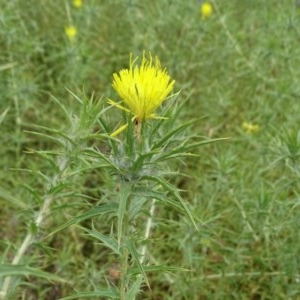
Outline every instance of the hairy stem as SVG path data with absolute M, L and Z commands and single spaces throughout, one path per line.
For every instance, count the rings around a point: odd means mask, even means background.
M 12 262 L 12 265 L 16 265 L 19 264 L 22 259 L 22 258 L 32 243 L 34 242 L 35 238 L 35 234 L 28 232 L 28 233 L 23 241 Z M 45 218 L 48 214 L 50 205 L 54 197 L 48 196 L 45 200 L 41 208 L 34 221 L 37 227 L 38 228 L 39 228 Z M 12 278 L 13 277 L 9 276 L 7 277 L 6 277 L 3 284 L 2 289 L 0 292 L 0 299 L 7 299 L 7 295 L 8 295 Z
M 151 233 L 151 229 L 153 225 L 153 218 L 155 210 L 155 204 L 156 200 L 154 199 L 152 199 L 152 201 L 150 209 L 150 214 L 147 220 L 145 232 L 144 239 L 146 242 L 149 238 Z M 145 256 L 147 251 L 147 244 L 145 243 L 142 248 L 141 250 L 141 254 L 140 263 L 143 264 L 145 260 Z
M 53 194 L 46 194 L 44 197 L 44 201 L 41 207 L 34 220 L 34 223 L 37 229 L 40 229 L 45 219 L 49 213 L 50 206 L 55 197 Z M 20 263 L 22 259 L 36 238 L 36 234 L 29 231 L 23 241 L 11 263 L 12 265 L 16 265 Z M 64 171 L 68 165 L 68 161 L 65 157 L 61 157 L 57 159 L 57 163 L 60 173 L 55 175 L 52 181 L 54 186 L 58 185 L 61 181 L 62 175 Z M 2 286 L 2 290 L 0 290 L 0 299 L 7 299 L 13 277 L 11 276 L 7 276 L 4 281 Z
M 128 263 L 128 259 L 129 255 L 127 247 L 125 247 L 127 246 L 123 247 L 121 259 L 121 265 L 120 272 L 121 270 L 120 279 L 120 298 L 121 300 L 125 300 L 126 299 L 127 289 L 127 281 Z

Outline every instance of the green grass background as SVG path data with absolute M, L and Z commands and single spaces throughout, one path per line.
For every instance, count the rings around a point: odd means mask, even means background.
M 50 175 L 52 171 L 47 162 L 27 149 L 44 150 L 54 149 L 55 145 L 49 140 L 27 133 L 36 124 L 61 130 L 65 129 L 64 115 L 58 105 L 51 99 L 52 94 L 71 111 L 78 112 L 78 104 L 67 89 L 79 96 L 83 94 L 97 98 L 117 98 L 111 86 L 113 73 L 128 65 L 129 53 L 141 56 L 144 49 L 158 56 L 176 83 L 176 91 L 181 90 L 180 98 L 187 101 L 179 122 L 205 116 L 193 127 L 193 131 L 212 138 L 227 137 L 231 139 L 203 147 L 195 152 L 201 157 L 191 158 L 172 167 L 187 175 L 173 179 L 179 188 L 185 190 L 181 195 L 202 221 L 199 232 L 195 231 L 186 218 L 171 210 L 157 207 L 150 251 L 154 262 L 177 266 L 189 270 L 170 274 L 154 273 L 149 275 L 151 291 L 146 288 L 139 299 L 300 299 L 299 273 L 300 263 L 299 207 L 300 98 L 300 7 L 295 0 L 249 0 L 213 1 L 214 12 L 210 18 L 201 19 L 199 1 L 159 0 L 146 1 L 128 0 L 85 0 L 81 9 L 74 8 L 71 1 L 51 0 L 36 1 L 0 0 L 0 113 L 10 108 L 0 126 L 0 254 L 2 263 L 8 263 L 24 237 L 35 210 L 40 207 L 25 187 L 31 187 L 40 193 L 45 189 L 44 182 L 34 172 L 40 171 Z M 67 283 L 56 283 L 30 277 L 19 287 L 14 299 L 55 299 L 72 294 L 76 290 L 87 291 L 104 284 L 116 266 L 113 258 L 104 246 L 97 244 L 75 227 L 71 227 L 53 236 L 45 238 L 49 228 L 54 228 L 87 209 L 80 204 L 80 198 L 57 201 L 45 226 L 41 244 L 30 251 L 27 262 L 65 278 Z M 102 196 L 113 184 L 99 169 L 76 178 L 73 189 L 80 193 L 91 195 L 100 201 Z M 73 44 L 65 37 L 64 27 L 72 24 L 79 30 Z M 245 132 L 241 126 L 244 121 L 260 125 L 260 131 L 255 134 Z M 103 224 L 103 232 L 109 232 L 110 225 Z M 34 173 L 24 173 L 19 169 L 31 169 Z

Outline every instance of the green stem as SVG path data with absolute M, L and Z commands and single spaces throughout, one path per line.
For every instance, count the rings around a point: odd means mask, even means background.
M 149 213 L 150 213 L 148 218 L 147 219 L 145 230 L 144 239 L 145 244 L 142 247 L 140 252 L 141 254 L 141 256 L 139 260 L 141 265 L 143 265 L 145 261 L 147 250 L 147 243 L 149 239 L 151 234 L 151 230 L 153 225 L 153 218 L 155 211 L 155 206 L 156 200 L 154 199 L 152 199 L 151 205 Z M 140 286 L 143 280 L 143 275 L 141 274 L 137 276 L 137 281 L 139 281 L 139 286 Z M 134 299 L 135 300 L 137 295 L 136 296 L 135 294 Z
M 120 281 L 120 298 L 121 300 L 125 300 L 126 299 L 127 289 L 127 280 L 128 262 L 128 258 L 129 254 L 128 250 L 126 246 L 124 246 L 122 252 L 121 261 L 121 265 L 120 272 L 121 270 Z
M 120 300 L 125 300 L 126 299 L 128 283 L 127 280 L 128 264 L 129 252 L 126 243 L 127 238 L 130 235 L 129 230 L 129 222 L 127 210 L 127 205 L 128 199 L 131 193 L 131 185 L 125 181 L 120 184 L 119 194 L 119 198 L 118 221 L 118 240 L 119 248 L 121 253 L 120 260 L 120 282 L 119 286 L 120 292 Z

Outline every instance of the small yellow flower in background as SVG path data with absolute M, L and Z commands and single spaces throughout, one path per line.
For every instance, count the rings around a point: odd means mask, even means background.
M 149 53 L 149 59 L 147 59 L 145 53 L 143 53 L 142 61 L 140 65 L 135 64 L 138 58 L 132 60 L 132 56 L 130 56 L 130 65 L 128 69 L 123 69 L 118 73 L 113 73 L 113 83 L 112 85 L 124 103 L 124 106 L 119 104 L 114 101 L 109 99 L 109 104 L 132 114 L 134 119 L 139 123 L 146 119 L 153 118 L 159 118 L 155 113 L 156 109 L 165 101 L 172 90 L 175 82 L 174 80 L 171 81 L 166 69 L 162 68 L 159 60 L 156 56 L 153 60 L 151 53 Z M 112 135 L 116 135 L 122 130 L 118 130 Z M 121 127 L 124 131 L 126 125 Z
M 212 244 L 210 240 L 206 238 L 202 238 L 201 237 L 200 242 L 203 246 L 210 247 Z
M 65 27 L 65 33 L 69 40 L 72 42 L 75 38 L 77 34 L 77 30 L 76 27 L 72 26 L 69 26 Z
M 200 9 L 201 15 L 203 19 L 210 17 L 213 12 L 213 8 L 211 4 L 207 2 L 203 2 L 201 5 Z
M 260 129 L 259 125 L 246 122 L 243 122 L 242 124 L 242 128 L 248 133 L 257 133 Z
M 83 4 L 83 1 L 81 0 L 73 0 L 73 6 L 77 8 L 81 8 Z

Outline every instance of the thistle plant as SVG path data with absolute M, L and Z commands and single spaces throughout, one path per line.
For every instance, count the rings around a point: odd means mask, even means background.
M 98 119 L 102 129 L 109 137 L 108 141 L 111 151 L 105 159 L 109 162 L 113 176 L 116 194 L 115 201 L 115 210 L 116 222 L 109 236 L 104 235 L 96 229 L 91 230 L 83 229 L 106 246 L 119 258 L 119 270 L 118 287 L 110 285 L 108 289 L 95 291 L 93 296 L 105 296 L 109 298 L 128 299 L 136 299 L 142 285 L 146 285 L 151 288 L 147 278 L 147 271 L 165 272 L 171 270 L 165 265 L 155 265 L 149 254 L 148 249 L 155 212 L 155 207 L 159 205 L 170 207 L 186 215 L 190 221 L 191 226 L 197 227 L 197 217 L 189 210 L 188 205 L 181 196 L 179 190 L 171 182 L 172 177 L 181 175 L 168 169 L 169 160 L 182 158 L 188 156 L 193 156 L 190 151 L 194 148 L 204 145 L 213 141 L 188 134 L 188 129 L 194 121 L 177 125 L 178 114 L 186 102 L 178 103 L 179 93 L 169 96 L 173 89 L 175 81 L 171 79 L 166 70 L 162 68 L 159 59 L 149 54 L 149 59 L 144 52 L 141 64 L 137 64 L 138 58 L 133 60 L 131 55 L 129 68 L 113 74 L 113 87 L 122 100 L 119 102 L 109 99 L 109 104 L 123 112 L 122 125 L 114 131 L 108 122 L 102 118 Z M 103 155 L 98 151 L 93 151 L 94 159 L 103 159 Z M 76 297 L 82 297 L 84 293 L 79 293 Z M 107 203 L 110 207 L 113 203 Z
M 32 132 L 41 137 L 57 141 L 60 146 L 60 151 L 32 151 L 49 161 L 56 171 L 52 176 L 38 173 L 45 180 L 46 192 L 42 195 L 37 194 L 33 189 L 29 189 L 41 205 L 40 211 L 35 212 L 31 227 L 10 265 L 2 264 L 2 276 L 7 276 L 2 283 L 1 297 L 5 300 L 17 284 L 16 276 L 31 275 L 64 282 L 65 280 L 30 267 L 26 254 L 38 241 L 42 234 L 48 238 L 72 225 L 74 225 L 96 241 L 106 246 L 115 258 L 116 264 L 116 276 L 113 282 L 107 279 L 107 286 L 100 286 L 91 292 L 79 291 L 75 294 L 62 299 L 81 299 L 85 297 L 128 300 L 137 299 L 142 287 L 152 288 L 147 278 L 147 272 L 163 272 L 175 270 L 173 266 L 157 265 L 151 254 L 151 237 L 157 207 L 168 207 L 187 217 L 191 226 L 197 227 L 199 220 L 189 209 L 188 203 L 183 199 L 179 190 L 173 183 L 173 178 L 182 174 L 171 170 L 170 161 L 192 156 L 192 149 L 216 141 L 188 133 L 195 120 L 180 124 L 178 116 L 186 101 L 179 101 L 180 95 L 173 92 L 175 82 L 170 76 L 157 57 L 143 53 L 140 65 L 138 58 L 130 58 L 129 68 L 113 74 L 113 87 L 121 99 L 120 101 L 108 100 L 109 106 L 103 106 L 103 101 L 81 99 L 73 94 L 81 108 L 77 117 L 58 101 L 69 122 L 69 127 L 65 132 L 43 127 L 35 127 L 44 133 L 37 131 Z M 88 199 L 88 197 L 71 188 L 75 182 L 80 182 L 80 175 L 100 168 L 110 179 L 110 192 L 97 201 L 95 205 L 52 230 L 47 230 L 45 226 L 46 220 L 51 217 L 51 208 L 57 199 L 63 200 L 70 197 Z M 115 128 L 108 116 L 117 113 L 118 108 L 121 112 L 123 118 Z M 110 223 L 110 233 L 103 232 L 102 223 Z M 86 220 L 90 221 L 90 227 L 82 224 Z M 100 148 L 99 143 L 106 146 Z
M 32 217 L 28 225 L 28 231 L 20 245 L 15 250 L 14 254 L 9 244 L 0 264 L 0 299 L 16 299 L 15 295 L 18 286 L 24 283 L 20 278 L 30 276 L 43 278 L 47 280 L 61 282 L 67 282 L 63 279 L 56 275 L 43 271 L 37 267 L 29 265 L 37 263 L 32 257 L 32 252 L 35 247 L 41 247 L 44 238 L 47 232 L 45 228 L 52 214 L 53 206 L 57 206 L 57 201 L 64 199 L 75 199 L 79 198 L 78 191 L 69 188 L 76 183 L 78 178 L 78 174 L 82 174 L 84 169 L 89 168 L 89 164 L 85 156 L 88 141 L 96 136 L 91 132 L 99 115 L 103 112 L 101 109 L 101 102 L 96 102 L 92 99 L 86 99 L 82 100 L 73 95 L 76 102 L 78 101 L 80 108 L 79 114 L 75 115 L 73 111 L 69 110 L 60 102 L 53 97 L 54 102 L 59 105 L 65 115 L 67 126 L 66 132 L 48 127 L 34 125 L 32 131 L 28 131 L 26 134 L 35 135 L 41 139 L 51 140 L 57 145 L 55 150 L 43 150 L 27 149 L 28 155 L 35 155 L 40 157 L 48 166 L 51 171 L 46 173 L 41 170 L 36 171 L 28 169 L 15 170 L 36 178 L 37 182 L 43 183 L 44 187 L 43 192 L 39 192 L 38 188 L 24 183 L 24 187 L 30 197 L 27 204 L 22 203 L 22 208 L 28 211 Z M 13 257 L 9 263 L 3 261 L 4 257 L 9 255 Z M 40 205 L 39 209 L 32 209 L 38 205 Z M 1 116 L 5 116 L 6 110 Z

